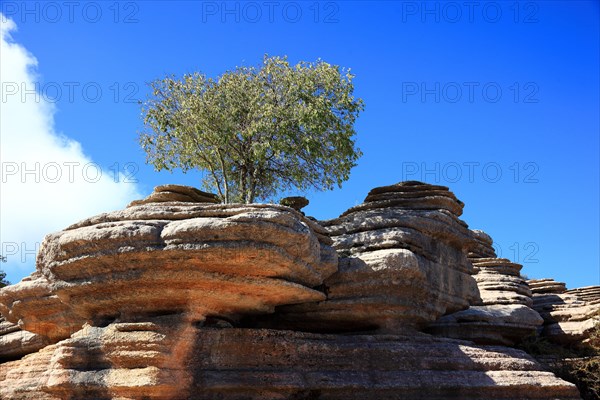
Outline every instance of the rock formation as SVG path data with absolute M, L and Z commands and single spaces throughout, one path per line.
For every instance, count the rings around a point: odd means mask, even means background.
M 30 278 L 0 291 L 0 310 L 11 323 L 19 321 L 29 331 L 47 336 L 54 341 L 68 337 L 88 320 L 100 321 L 114 319 L 122 315 L 185 312 L 200 320 L 207 316 L 248 314 L 271 312 L 276 305 L 323 300 L 326 295 L 310 287 L 318 286 L 337 269 L 337 257 L 324 230 L 314 222 L 287 207 L 260 205 L 198 205 L 182 203 L 162 202 L 129 207 L 125 210 L 97 216 L 45 237 L 37 261 L 37 272 Z
M 333 244 L 340 255 L 339 271 L 323 282 L 327 301 L 279 308 L 277 325 L 312 331 L 341 331 L 378 330 L 382 332 L 395 333 L 422 328 L 446 313 L 464 309 L 479 299 L 476 283 L 471 276 L 473 269 L 464 252 L 470 238 L 470 230 L 458 217 L 462 212 L 463 205 L 446 187 L 423 184 L 419 182 L 405 182 L 395 185 L 372 189 L 362 204 L 348 210 L 336 219 L 323 222 L 333 240 Z
M 513 304 L 521 304 L 531 307 L 533 304 L 531 297 L 532 293 L 526 282 L 520 275 L 521 265 L 504 258 L 497 258 L 492 245 L 493 242 L 490 236 L 481 231 L 473 230 L 474 241 L 469 251 L 469 258 L 473 265 L 476 272 L 475 278 L 478 284 L 482 300 L 482 305 Z
M 293 196 L 289 197 L 286 197 L 281 199 L 279 203 L 282 205 L 290 207 L 298 211 L 302 211 L 300 210 L 305 207 L 309 204 L 309 200 L 304 197 L 300 196 Z
M 553 294 L 558 294 L 566 292 L 566 284 L 562 282 L 558 282 L 553 279 L 534 279 L 526 281 L 531 290 L 533 295 L 544 294 L 548 293 Z
M 128 207 L 152 203 L 171 202 L 179 202 L 212 203 L 220 203 L 218 196 L 214 194 L 201 191 L 193 187 L 187 186 L 168 184 L 170 185 L 165 185 L 157 186 L 149 196 L 141 200 L 136 200 L 130 203 Z
M 436 399 L 449 398 L 490 399 L 579 399 L 575 386 L 554 376 L 522 351 L 502 346 L 477 345 L 470 341 L 431 336 L 420 331 L 443 318 L 476 314 L 480 323 L 486 313 L 485 337 L 492 337 L 491 329 L 500 329 L 499 342 L 510 336 L 503 328 L 527 325 L 528 293 L 517 278 L 518 268 L 506 260 L 496 259 L 484 234 L 473 232 L 459 219 L 464 205 L 446 188 L 412 181 L 371 190 L 364 203 L 322 225 L 290 207 L 267 204 L 214 204 L 216 196 L 173 184 L 157 187 L 152 195 L 121 210 L 92 217 L 45 237 L 38 256 L 35 274 L 0 291 L 0 356 L 0 399 L 364 399 Z
M 521 265 L 502 258 L 497 258 L 492 245 L 492 238 L 482 231 L 472 230 L 473 240 L 467 249 L 469 258 L 473 265 L 476 272 L 474 276 L 481 296 L 481 302 L 472 304 L 469 309 L 444 316 L 438 320 L 428 328 L 428 332 L 449 337 L 472 340 L 482 344 L 497 344 L 514 345 L 525 337 L 534 333 L 537 327 L 543 323 L 542 319 L 532 307 L 531 291 L 524 279 L 520 275 Z
M 533 293 L 533 308 L 544 318 L 544 324 L 542 334 L 550 340 L 562 344 L 569 344 L 586 343 L 592 333 L 600 323 L 600 286 L 592 286 L 579 288 L 571 290 L 566 290 L 565 283 L 557 282 L 552 279 L 528 280 Z
M 44 337 L 21 329 L 17 324 L 10 323 L 0 316 L 0 362 L 10 360 L 17 359 L 23 356 L 36 351 L 46 346 L 48 342 Z
M 573 385 L 558 379 L 521 351 L 503 347 L 479 347 L 465 342 L 433 338 L 423 335 L 400 336 L 392 335 L 327 335 L 278 330 L 192 327 L 182 328 L 175 317 L 161 317 L 142 323 L 113 323 L 105 327 L 86 327 L 71 338 L 45 348 L 18 361 L 0 364 L 1 395 L 6 399 L 21 398 L 54 400 L 68 398 L 87 399 L 338 399 L 509 399 L 527 398 L 532 399 L 579 399 L 578 392 Z M 186 357 L 185 364 L 179 361 L 182 356 Z

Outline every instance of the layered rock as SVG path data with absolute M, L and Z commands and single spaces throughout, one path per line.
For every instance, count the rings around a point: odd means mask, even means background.
M 332 237 L 335 248 L 340 256 L 339 271 L 323 282 L 327 300 L 317 303 L 280 307 L 275 324 L 297 329 L 322 332 L 335 331 L 378 330 L 382 332 L 397 332 L 422 328 L 446 313 L 464 309 L 479 298 L 476 283 L 471 276 L 473 269 L 465 254 L 465 249 L 472 238 L 467 225 L 459 219 L 463 205 L 446 187 L 413 182 L 404 182 L 395 185 L 377 188 L 370 191 L 364 203 L 346 211 L 338 219 L 322 222 Z
M 472 231 L 473 239 L 467 250 L 469 258 L 473 265 L 476 272 L 474 276 L 481 296 L 481 303 L 472 305 L 469 309 L 442 317 L 428 328 L 428 332 L 448 337 L 472 340 L 477 343 L 513 345 L 525 337 L 534 333 L 543 320 L 532 308 L 531 290 L 520 275 L 521 265 L 514 263 L 507 259 L 497 258 L 492 245 L 492 238 L 483 231 Z
M 492 246 L 493 242 L 490 236 L 481 231 L 473 230 L 473 241 L 469 247 L 469 258 L 473 265 L 476 272 L 475 278 L 479 289 L 483 305 L 510 304 L 521 304 L 531 307 L 533 303 L 531 298 L 532 294 L 525 280 L 521 277 L 520 273 L 522 265 L 514 263 L 507 259 L 501 258 L 497 258 L 494 250 Z
M 45 337 L 23 330 L 17 325 L 9 322 L 0 316 L 0 362 L 17 359 L 25 355 L 36 351 L 46 346 L 48 342 Z
M 8 286 L 0 290 L 0 311 L 5 318 L 26 331 L 34 332 L 52 342 L 69 337 L 73 333 L 79 330 L 84 322 L 71 308 L 69 304 L 62 302 L 54 291 L 54 287 L 46 277 L 39 272 L 35 272 L 16 284 Z
M 68 339 L 61 341 L 19 361 L 0 366 L 0 377 L 4 374 L 4 390 L 0 390 L 2 399 L 21 398 L 41 398 L 62 399 L 67 398 L 88 399 L 111 398 L 151 398 L 172 399 L 187 398 L 188 390 L 193 378 L 189 366 L 185 364 L 194 345 L 196 328 L 181 313 L 165 316 L 145 318 L 140 321 L 133 320 L 128 322 L 116 321 L 104 327 L 86 325 Z M 33 372 L 40 372 L 36 379 L 27 379 Z M 45 363 L 46 368 L 41 372 Z
M 387 335 L 329 335 L 269 330 L 193 327 L 181 330 L 175 320 L 159 323 L 156 318 L 153 323 L 113 323 L 104 328 L 87 326 L 70 339 L 44 349 L 21 360 L 0 365 L 1 397 L 6 400 L 23 398 L 50 399 L 75 398 L 83 400 L 105 398 L 188 399 L 340 399 L 433 399 L 462 398 L 487 400 L 527 398 L 532 399 L 580 399 L 574 385 L 558 379 L 521 351 L 502 347 L 482 347 L 447 339 L 435 339 L 422 335 L 401 336 Z M 177 354 L 164 349 L 180 349 Z M 168 332 L 164 323 L 173 326 Z M 177 341 L 184 347 L 172 346 Z
M 543 323 L 542 318 L 533 310 L 526 306 L 516 304 L 510 305 L 499 304 L 501 305 L 472 306 L 468 309 L 444 316 L 439 319 L 427 329 L 427 332 L 451 338 L 470 340 L 480 344 L 501 344 L 510 346 L 514 345 L 527 336 L 535 333 L 537 327 Z
M 595 305 L 600 303 L 600 286 L 594 285 L 596 286 L 589 286 L 572 289 L 566 291 L 565 293 L 575 295 L 581 300 L 586 302 L 586 303 L 591 305 Z
M 504 258 L 482 258 L 472 261 L 477 274 L 475 276 L 481 295 L 483 305 L 504 304 L 520 304 L 530 307 L 534 304 L 531 298 L 531 291 L 524 280 L 520 275 L 521 265 Z
M 128 207 L 139 205 L 154 203 L 171 202 L 207 203 L 220 203 L 220 200 L 217 195 L 210 193 L 201 191 L 196 188 L 188 186 L 168 184 L 155 187 L 153 192 L 147 197 L 143 199 L 131 202 Z
M 216 205 L 175 202 L 162 202 L 129 207 L 125 210 L 100 215 L 86 220 L 45 238 L 37 260 L 37 273 L 30 278 L 0 291 L 0 311 L 12 323 L 18 322 L 27 330 L 45 336 L 54 341 L 68 337 L 87 322 L 100 323 L 122 317 L 163 313 L 184 312 L 199 321 L 209 316 L 268 313 L 277 305 L 324 300 L 325 294 L 312 288 L 320 284 L 337 269 L 337 257 L 323 228 L 290 208 L 272 205 Z
M 281 199 L 279 203 L 282 205 L 290 207 L 298 211 L 302 211 L 300 210 L 305 207 L 309 204 L 309 200 L 304 197 L 300 196 L 293 196 L 289 197 L 286 197 Z
M 554 342 L 561 344 L 575 344 L 586 343 L 589 339 L 591 334 L 596 330 L 600 323 L 600 286 L 592 286 L 566 290 L 565 284 L 551 279 L 528 280 L 533 292 L 534 309 L 544 318 L 544 326 L 541 334 Z
M 558 294 L 563 293 L 567 290 L 565 282 L 558 282 L 553 279 L 534 279 L 532 280 L 528 280 L 527 283 L 531 290 L 533 294 L 543 294 L 547 293 L 554 294 Z
M 409 182 L 373 189 L 363 203 L 322 226 L 295 209 L 279 205 L 214 205 L 215 196 L 172 184 L 157 188 L 151 196 L 122 210 L 92 217 L 46 237 L 37 259 L 37 271 L 19 283 L 0 290 L 0 311 L 7 321 L 0 321 L 0 350 L 12 355 L 0 361 L 0 398 L 25 400 L 92 399 L 376 399 L 440 399 L 444 398 L 495 399 L 579 399 L 576 387 L 554 376 L 521 351 L 499 346 L 478 346 L 470 342 L 434 337 L 417 331 L 439 318 L 455 318 L 454 326 L 483 321 L 499 330 L 497 343 L 511 336 L 504 328 L 519 329 L 528 317 L 515 296 L 498 295 L 498 303 L 483 305 L 470 259 L 479 258 L 478 273 L 485 267 L 498 283 L 504 275 L 512 277 L 515 267 L 495 258 L 482 234 L 474 233 L 459 219 L 463 205 L 446 187 Z M 345 334 L 294 332 L 288 328 Z M 505 279 L 507 290 L 518 294 L 511 280 Z M 20 332 L 22 341 L 1 339 Z M 580 295 L 591 300 L 592 291 Z M 274 329 L 256 329 L 260 324 Z
M 478 259 L 493 258 L 497 257 L 496 253 L 493 247 L 493 240 L 491 236 L 481 230 L 471 230 L 472 240 L 469 245 L 467 249 L 467 254 L 469 259 L 473 262 L 477 262 Z

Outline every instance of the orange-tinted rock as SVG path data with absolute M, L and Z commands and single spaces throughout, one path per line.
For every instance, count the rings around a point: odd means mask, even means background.
M 48 340 L 44 337 L 21 329 L 18 325 L 9 322 L 0 316 L 0 362 L 17 359 L 40 349 L 44 347 L 48 344 Z
M 104 398 L 153 399 L 269 399 L 282 398 L 371 399 L 393 398 L 412 399 L 442 399 L 450 397 L 469 399 L 517 399 L 527 393 L 528 399 L 580 399 L 574 385 L 557 378 L 521 351 L 502 347 L 484 347 L 447 339 L 434 339 L 425 335 L 398 336 L 388 335 L 328 335 L 269 330 L 201 328 L 186 324 L 176 316 L 165 316 L 142 322 L 115 322 L 103 328 L 87 326 L 71 338 L 17 361 L 0 365 L 1 395 L 3 399 L 52 399 L 75 398 L 79 400 Z
M 516 280 L 519 266 L 495 257 L 489 236 L 469 230 L 459 218 L 463 204 L 445 187 L 408 182 L 372 190 L 363 204 L 326 223 L 326 228 L 292 208 L 278 205 L 211 204 L 211 195 L 173 185 L 159 186 L 150 197 L 125 209 L 88 218 L 46 238 L 39 253 L 36 272 L 21 282 L 0 290 L 0 311 L 9 322 L 0 322 L 0 351 L 11 355 L 0 361 L 0 398 L 8 400 L 187 399 L 440 399 L 449 397 L 475 399 L 579 399 L 576 387 L 550 374 L 523 352 L 503 346 L 477 346 L 471 342 L 432 337 L 419 331 L 435 320 L 447 336 L 470 327 L 471 336 L 460 336 L 486 343 L 511 343 L 541 317 L 518 299 L 527 295 Z M 583 301 L 595 302 L 596 291 L 588 290 L 577 292 Z M 331 334 L 294 332 L 288 328 L 335 333 Z
M 37 263 L 38 272 L 30 279 L 0 291 L 1 310 L 8 320 L 21 323 L 24 328 L 54 341 L 68 337 L 86 322 L 100 321 L 125 315 L 145 315 L 164 312 L 185 312 L 200 321 L 207 316 L 271 313 L 276 305 L 324 300 L 325 294 L 311 288 L 319 285 L 337 269 L 337 257 L 323 229 L 294 210 L 281 206 L 249 205 L 189 205 L 181 203 L 161 203 L 131 207 L 125 210 L 94 217 L 60 232 L 48 235 L 42 244 Z

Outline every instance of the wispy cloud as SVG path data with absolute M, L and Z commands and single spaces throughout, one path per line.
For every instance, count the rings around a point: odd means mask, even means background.
M 14 41 L 11 35 L 17 28 L 13 21 L 0 14 L 0 81 L 1 85 L 0 98 L 0 253 L 8 261 L 0 265 L 13 283 L 33 271 L 35 262 L 35 251 L 45 234 L 62 229 L 80 219 L 102 212 L 120 208 L 132 199 L 140 197 L 136 186 L 125 179 L 114 179 L 113 174 L 102 170 L 88 154 L 93 154 L 93 149 L 88 149 L 85 154 L 80 143 L 57 131 L 54 125 L 55 106 L 34 93 L 23 95 L 25 90 L 34 89 L 39 67 L 36 58 L 22 45 Z

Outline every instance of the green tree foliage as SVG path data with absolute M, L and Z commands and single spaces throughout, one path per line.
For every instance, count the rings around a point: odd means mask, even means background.
M 10 284 L 5 278 L 6 278 L 6 273 L 0 269 L 0 288 L 1 288 Z
M 362 100 L 353 96 L 353 76 L 349 70 L 319 60 L 290 65 L 286 58 L 265 56 L 261 67 L 238 67 L 213 80 L 200 73 L 186 74 L 181 80 L 171 76 L 151 82 L 152 94 L 142 105 L 142 114 L 146 128 L 140 135 L 140 143 L 147 155 L 147 161 L 158 170 L 172 170 L 180 168 L 185 172 L 194 169 L 207 171 L 202 183 L 205 189 L 217 191 L 225 203 L 239 202 L 248 203 L 269 198 L 282 191 L 294 188 L 301 190 L 312 188 L 319 190 L 330 190 L 347 180 L 351 169 L 362 154 L 355 146 L 354 122 L 365 106 Z

